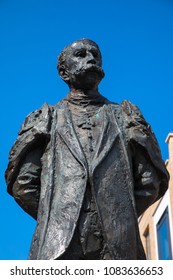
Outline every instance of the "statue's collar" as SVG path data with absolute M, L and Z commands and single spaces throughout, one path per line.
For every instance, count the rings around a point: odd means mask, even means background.
M 105 102 L 106 98 L 105 98 L 100 94 L 98 92 L 92 95 L 85 95 L 85 94 L 80 92 L 77 94 L 73 92 L 70 92 L 65 98 L 65 100 L 73 104 L 83 107 L 85 107 L 89 105 L 103 105 Z

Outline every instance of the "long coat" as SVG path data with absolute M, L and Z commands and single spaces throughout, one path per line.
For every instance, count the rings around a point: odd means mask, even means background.
M 79 216 L 85 193 L 87 182 L 89 182 L 96 202 L 98 214 L 102 225 L 103 235 L 112 259 L 146 259 L 140 238 L 137 219 L 149 206 L 163 195 L 167 188 L 168 176 L 156 139 L 150 127 L 144 119 L 138 108 L 126 100 L 120 105 L 106 101 L 101 109 L 102 129 L 92 162 L 89 166 L 74 128 L 70 111 L 66 101 L 62 101 L 54 106 L 45 105 L 28 116 L 22 126 L 17 139 L 11 151 L 6 176 L 8 191 L 16 200 L 25 211 L 31 214 L 32 203 L 28 203 L 27 208 L 22 200 L 27 192 L 22 192 L 22 185 L 18 184 L 18 192 L 15 191 L 15 183 L 18 179 L 18 175 L 24 159 L 28 152 L 38 145 L 44 143 L 44 150 L 42 155 L 41 164 L 40 185 L 36 188 L 39 193 L 38 205 L 36 206 L 37 226 L 33 237 L 29 259 L 57 259 L 66 251 L 73 236 Z M 30 193 L 31 197 L 30 201 L 35 199 L 33 188 Z M 28 185 L 28 194 L 31 189 Z

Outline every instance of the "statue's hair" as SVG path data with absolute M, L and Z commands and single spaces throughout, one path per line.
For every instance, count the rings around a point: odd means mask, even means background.
M 99 47 L 95 42 L 89 39 L 85 38 L 77 40 L 76 41 L 66 46 L 61 52 L 58 57 L 57 68 L 59 72 L 60 67 L 61 68 L 65 68 L 66 66 L 66 54 L 67 52 L 71 47 L 74 43 L 81 42 L 87 42 L 95 46 L 96 46 L 100 53 L 100 57 L 102 57 L 101 54 Z

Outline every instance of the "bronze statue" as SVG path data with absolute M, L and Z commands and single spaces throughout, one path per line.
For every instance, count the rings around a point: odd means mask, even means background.
M 138 225 L 138 218 L 150 205 L 163 196 L 167 188 L 169 177 L 162 159 L 158 144 L 149 124 L 144 119 L 139 109 L 129 101 L 124 101 L 120 104 L 110 102 L 98 92 L 98 86 L 104 75 L 102 68 L 102 59 L 98 44 L 88 39 L 81 39 L 64 48 L 59 56 L 57 68 L 62 79 L 68 84 L 70 91 L 68 95 L 54 106 L 45 104 L 39 109 L 27 116 L 20 130 L 19 135 L 10 152 L 9 163 L 6 173 L 6 179 L 8 187 L 8 191 L 15 199 L 20 206 L 37 221 L 37 225 L 32 242 L 29 259 L 41 259 L 45 260 L 52 259 L 86 260 L 97 259 L 125 260 L 146 259 L 139 234 Z

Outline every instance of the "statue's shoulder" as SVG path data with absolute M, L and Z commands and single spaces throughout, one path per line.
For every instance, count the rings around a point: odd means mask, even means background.
M 133 126 L 131 127 L 140 126 L 145 127 L 147 129 L 151 129 L 149 124 L 148 123 L 145 119 L 141 111 L 138 107 L 138 106 L 134 104 L 128 100 L 123 100 L 121 104 L 120 105 L 122 109 L 124 117 L 126 121 L 127 126 Z
M 28 115 L 26 117 L 20 128 L 19 133 L 18 131 L 19 136 L 26 132 L 27 132 L 34 129 L 35 130 L 39 133 L 41 132 L 45 133 L 49 131 L 51 127 L 52 120 L 57 110 L 64 109 L 67 107 L 67 102 L 64 101 L 66 100 L 62 100 L 60 101 L 54 105 L 49 105 L 48 103 L 44 103 L 41 107 L 35 110 Z
M 148 124 L 144 118 L 139 108 L 134 104 L 128 100 L 123 100 L 120 104 L 118 103 L 112 102 L 108 100 L 107 101 L 106 103 L 105 103 L 108 108 L 112 108 L 111 109 L 115 115 L 119 123 L 123 124 L 125 126 L 129 126 L 130 123 L 132 126 L 136 126 L 138 124 L 148 126 Z
M 142 115 L 138 107 L 134 104 L 128 100 L 124 100 L 120 103 L 113 102 L 108 100 L 109 99 L 106 99 L 105 103 L 109 108 L 110 106 L 113 110 L 118 111 L 116 110 L 124 112 L 125 114 L 129 116 L 132 115 L 136 114 L 142 116 Z
M 110 109 L 115 113 L 120 110 L 122 110 L 121 106 L 119 106 L 121 105 L 115 102 L 113 102 L 105 98 L 105 104 L 108 108 L 112 108 Z
M 49 129 L 49 125 L 51 121 L 52 115 L 54 110 L 54 106 L 52 106 L 46 103 L 44 103 L 41 107 L 32 112 L 28 115 L 27 116 L 22 124 L 18 134 L 21 135 L 26 132 L 35 127 L 37 130 L 41 130 L 45 131 Z
M 128 100 L 123 100 L 121 104 L 120 105 L 123 110 L 127 115 L 127 116 L 136 117 L 143 118 L 144 120 L 144 118 L 139 108 L 137 107 L 139 106 L 137 106 Z

